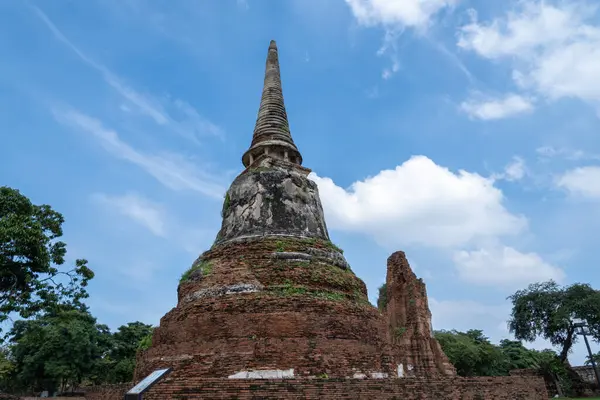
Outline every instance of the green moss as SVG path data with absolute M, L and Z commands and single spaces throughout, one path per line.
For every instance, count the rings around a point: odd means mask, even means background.
M 153 328 L 152 332 L 146 336 L 142 338 L 138 345 L 138 351 L 141 351 L 146 350 L 150 348 L 152 344 L 152 339 L 154 328 Z
M 285 243 L 282 241 L 277 241 L 276 244 L 276 251 L 279 252 L 284 252 L 285 250 Z
M 405 327 L 396 327 L 394 331 L 394 336 L 397 338 L 401 338 L 406 331 L 408 329 Z
M 322 299 L 332 301 L 342 301 L 348 299 L 345 295 L 341 293 L 315 290 L 310 290 L 303 286 L 298 286 L 294 285 L 289 282 L 284 283 L 286 284 L 271 286 L 269 290 L 281 296 L 289 296 L 304 295 L 319 299 Z
M 180 279 L 180 282 L 184 282 L 188 281 L 190 277 L 193 272 L 199 270 L 201 271 L 203 276 L 209 275 L 212 271 L 212 264 L 208 261 L 202 261 L 198 263 L 194 263 L 188 270 L 183 273 Z
M 228 191 L 225 195 L 224 201 L 221 213 L 221 217 L 224 217 L 230 206 L 230 199 Z

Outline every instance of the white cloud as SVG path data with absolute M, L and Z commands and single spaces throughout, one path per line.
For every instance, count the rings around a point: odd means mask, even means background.
M 93 200 L 100 203 L 116 212 L 129 218 L 146 228 L 155 235 L 161 237 L 165 237 L 166 233 L 166 216 L 163 207 L 138 195 L 131 193 L 121 196 L 112 196 L 101 193 L 97 193 L 92 196 Z
M 600 160 L 600 156 L 592 154 L 588 154 L 581 150 L 575 150 L 567 148 L 558 148 L 551 146 L 542 146 L 536 149 L 536 153 L 542 158 L 551 158 L 558 157 L 563 158 L 568 160 L 572 160 L 595 159 Z
M 505 167 L 504 175 L 506 180 L 511 181 L 521 180 L 524 177 L 526 169 L 525 168 L 525 163 L 523 159 L 519 157 L 514 157 L 512 162 Z
M 514 81 L 524 90 L 537 92 L 549 99 L 576 98 L 595 103 L 600 101 L 600 76 L 597 72 L 600 68 L 600 27 L 590 22 L 595 12 L 595 8 L 569 2 L 561 2 L 554 5 L 547 1 L 526 0 L 519 2 L 518 10 L 509 12 L 502 18 L 498 18 L 488 23 L 478 23 L 476 13 L 472 11 L 473 21 L 459 29 L 458 46 L 475 52 L 487 59 L 505 59 L 512 63 Z
M 596 166 L 588 166 L 574 169 L 567 172 L 557 178 L 556 182 L 558 186 L 567 190 L 572 194 L 586 198 L 597 200 L 600 200 L 600 167 Z
M 104 127 L 100 121 L 75 110 L 54 110 L 54 115 L 58 122 L 71 126 L 93 135 L 101 144 L 103 148 L 114 156 L 132 163 L 141 168 L 165 186 L 173 190 L 192 190 L 213 198 L 221 199 L 226 189 L 218 182 L 218 178 L 200 170 L 185 158 L 172 154 L 157 155 L 144 153 L 135 149 L 121 140 L 116 132 Z
M 406 27 L 425 27 L 430 21 L 431 17 L 443 9 L 451 6 L 455 4 L 456 0 L 345 0 L 350 7 L 353 14 L 359 23 L 366 26 L 381 25 L 387 27 L 399 26 Z
M 505 166 L 503 173 L 492 174 L 492 179 L 497 180 L 505 180 L 511 182 L 518 181 L 524 178 L 527 172 L 526 164 L 524 159 L 518 156 L 514 156 L 511 162 Z
M 395 73 L 399 71 L 400 67 L 399 61 L 397 59 L 393 59 L 391 67 L 387 68 L 384 69 L 382 73 L 382 77 L 385 81 L 386 80 L 392 77 Z
M 29 5 L 32 9 L 56 38 L 71 50 L 86 64 L 100 73 L 106 83 L 116 91 L 128 103 L 120 105 L 120 109 L 126 112 L 130 112 L 134 109 L 139 113 L 149 118 L 162 128 L 199 144 L 199 137 L 208 135 L 222 137 L 224 131 L 219 127 L 198 113 L 191 105 L 180 99 L 169 101 L 169 99 L 158 99 L 148 94 L 143 94 L 124 83 L 122 79 L 117 76 L 107 68 L 93 60 L 72 42 L 50 19 L 42 10 L 35 6 Z
M 415 156 L 393 170 L 383 170 L 375 176 L 353 183 L 348 190 L 339 187 L 329 178 L 322 178 L 313 173 L 310 178 L 317 182 L 329 226 L 334 228 L 368 233 L 381 243 L 394 246 L 410 244 L 445 247 L 461 246 L 478 239 L 519 233 L 527 226 L 526 218 L 512 214 L 504 208 L 502 192 L 494 186 L 493 179 L 464 171 L 456 173 L 437 165 L 427 157 Z
M 472 118 L 484 120 L 495 120 L 529 112 L 533 109 L 533 105 L 530 100 L 522 96 L 514 94 L 509 94 L 504 97 L 496 99 L 471 99 L 462 103 L 460 107 L 465 112 Z
M 553 279 L 559 282 L 563 280 L 565 275 L 561 268 L 546 263 L 537 253 L 523 253 L 511 247 L 498 245 L 471 251 L 460 251 L 455 253 L 454 260 L 460 277 L 464 280 L 472 283 L 484 285 L 516 287 L 527 285 L 531 283 Z

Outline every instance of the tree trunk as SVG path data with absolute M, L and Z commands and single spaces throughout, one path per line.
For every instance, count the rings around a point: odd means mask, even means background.
M 560 357 L 561 362 L 566 363 L 568 358 L 568 354 L 572 346 L 573 342 L 573 340 L 574 328 L 570 327 L 569 327 L 565 341 L 559 357 Z

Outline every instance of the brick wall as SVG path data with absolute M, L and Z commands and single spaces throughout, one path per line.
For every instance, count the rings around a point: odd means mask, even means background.
M 335 399 L 420 400 L 548 400 L 543 379 L 534 377 L 515 377 L 493 377 L 426 379 L 417 378 L 409 379 L 363 380 L 331 379 L 291 380 L 250 380 L 206 379 L 188 380 L 184 383 L 168 379 L 154 387 L 144 396 L 144 400 L 155 400 L 178 399 L 182 400 L 203 399 L 219 400 L 232 399 L 244 400 L 257 399 L 265 400 L 286 399 L 305 399 L 310 400 Z M 113 388 L 110 390 L 88 389 L 86 400 L 121 400 L 126 389 L 119 392 Z
M 593 384 L 596 384 L 596 379 L 595 374 L 591 365 L 587 366 L 581 366 L 573 367 L 573 369 L 582 379 L 585 382 Z

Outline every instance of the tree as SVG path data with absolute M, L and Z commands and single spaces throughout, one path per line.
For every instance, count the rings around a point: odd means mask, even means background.
M 14 381 L 14 376 L 15 366 L 10 357 L 10 350 L 6 347 L 2 347 L 0 350 L 0 393 L 10 392 L 15 388 Z
M 488 338 L 483 335 L 482 331 L 478 330 L 470 330 L 466 332 L 450 331 L 437 331 L 434 333 L 435 337 L 441 345 L 442 349 L 456 369 L 459 376 L 488 376 L 507 375 L 508 371 L 506 359 L 500 348 L 490 343 Z
M 43 310 L 65 304 L 80 305 L 80 301 L 88 296 L 85 287 L 94 274 L 87 266 L 87 260 L 76 260 L 74 268 L 68 271 L 60 271 L 57 267 L 65 264 L 66 244 L 58 240 L 62 235 L 63 216 L 47 205 L 35 205 L 17 190 L 7 187 L 0 187 L 0 322 L 6 320 L 11 312 L 17 312 L 24 318 L 30 317 Z
M 387 284 L 385 283 L 379 287 L 379 289 L 377 302 L 377 306 L 380 311 L 382 311 L 386 308 L 388 299 L 387 298 Z
M 553 281 L 532 284 L 526 289 L 518 291 L 508 298 L 512 301 L 513 306 L 509 328 L 518 340 L 534 341 L 537 337 L 542 337 L 550 341 L 553 345 L 562 347 L 558 357 L 563 362 L 567 362 L 567 357 L 577 339 L 576 330 L 573 320 L 578 319 L 586 321 L 589 326 L 591 336 L 598 342 L 600 338 L 600 291 L 593 289 L 590 285 L 577 283 L 569 286 L 561 287 Z
M 539 361 L 538 352 L 534 350 L 528 349 L 519 341 L 515 341 L 506 339 L 500 340 L 499 348 L 504 356 L 505 368 L 507 372 L 514 369 L 522 369 L 539 368 Z
M 15 379 L 20 382 L 22 387 L 31 390 L 47 390 L 52 393 L 60 389 L 77 386 L 87 377 L 91 375 L 97 370 L 105 355 L 110 348 L 110 333 L 107 326 L 96 324 L 96 319 L 87 312 L 77 309 L 63 310 L 53 313 L 48 313 L 29 320 L 20 320 L 15 322 L 11 331 L 11 355 L 14 365 Z
M 108 358 L 110 367 L 110 373 L 107 377 L 106 382 L 111 383 L 131 382 L 133 377 L 136 355 L 141 345 L 152 334 L 153 326 L 138 322 L 134 322 L 121 326 L 112 336 L 111 349 L 108 354 Z

